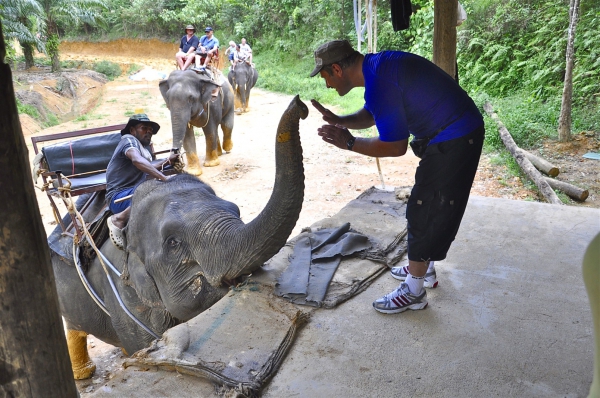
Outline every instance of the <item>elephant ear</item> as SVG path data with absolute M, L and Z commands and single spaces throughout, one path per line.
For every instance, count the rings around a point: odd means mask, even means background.
M 159 87 L 160 91 L 168 109 L 169 109 L 169 103 L 167 95 L 167 93 L 169 89 L 169 84 L 168 80 L 161 80 L 159 83 Z
M 147 273 L 144 263 L 140 259 L 136 252 L 130 251 L 128 255 L 127 265 L 128 277 L 125 281 L 125 284 L 133 288 L 137 294 L 142 303 L 152 308 L 160 307 L 164 308 L 158 288 L 155 283 L 154 279 Z
M 216 88 L 222 87 L 221 85 L 213 81 L 206 77 L 201 76 L 199 80 L 199 84 L 200 102 L 203 104 L 207 104 L 212 97 L 211 92 Z

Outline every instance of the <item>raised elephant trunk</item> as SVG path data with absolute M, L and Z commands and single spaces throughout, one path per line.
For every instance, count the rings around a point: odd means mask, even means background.
M 308 115 L 308 108 L 296 95 L 280 119 L 276 137 L 276 174 L 273 192 L 265 208 L 254 220 L 235 232 L 232 238 L 240 249 L 237 253 L 239 257 L 231 261 L 232 267 L 224 274 L 224 279 L 233 279 L 241 275 L 249 273 L 258 268 L 266 261 L 278 252 L 285 244 L 298 219 L 302 206 L 304 194 L 304 175 L 302 150 L 299 132 L 299 118 L 305 119 Z

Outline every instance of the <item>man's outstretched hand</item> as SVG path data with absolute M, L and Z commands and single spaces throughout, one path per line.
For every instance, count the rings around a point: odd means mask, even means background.
M 315 99 L 311 99 L 311 103 L 323 116 L 323 120 L 328 123 L 334 125 L 340 124 L 341 120 L 339 116 L 336 115 L 328 109 L 326 108 L 317 101 Z

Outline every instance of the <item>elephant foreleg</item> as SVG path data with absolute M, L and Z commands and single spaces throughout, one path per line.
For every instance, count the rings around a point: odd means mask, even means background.
M 202 174 L 202 169 L 200 165 L 199 159 L 197 155 L 196 144 L 193 128 L 194 127 L 188 124 L 184 138 L 183 142 L 183 146 L 186 153 L 187 161 L 187 172 L 194 175 L 198 176 Z
M 221 124 L 221 128 L 223 132 L 223 150 L 227 152 L 231 151 L 233 147 L 232 137 L 232 133 L 234 121 L 234 112 L 230 112 L 223 117 Z
M 76 380 L 88 379 L 93 375 L 96 369 L 96 365 L 90 359 L 87 349 L 87 333 L 75 330 L 67 330 L 67 342 L 73 373 Z
M 219 153 L 221 150 L 218 135 L 218 125 L 216 121 L 211 120 L 208 125 L 208 126 L 203 129 L 205 134 L 206 146 L 206 155 L 204 165 L 206 167 L 212 167 L 220 165 L 219 157 Z

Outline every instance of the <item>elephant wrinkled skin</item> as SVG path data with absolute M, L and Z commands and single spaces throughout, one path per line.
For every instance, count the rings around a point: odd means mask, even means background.
M 204 166 L 210 167 L 219 165 L 219 157 L 223 151 L 229 152 L 234 147 L 231 136 L 234 124 L 234 99 L 233 90 L 229 82 L 220 75 L 221 79 L 218 83 L 203 74 L 198 74 L 190 70 L 182 71 L 178 70 L 172 72 L 166 80 L 162 80 L 159 84 L 159 88 L 171 115 L 173 138 L 173 148 L 179 149 L 183 146 L 186 153 L 188 164 L 188 173 L 201 176 L 202 172 L 197 153 L 193 127 L 201 127 L 204 132 L 206 147 Z M 223 132 L 223 147 L 221 144 L 218 133 L 219 124 Z M 213 97 L 211 93 L 219 87 L 218 97 Z
M 241 105 L 241 109 L 239 113 L 243 112 L 247 112 L 251 89 L 255 86 L 258 78 L 258 71 L 246 62 L 241 62 L 236 64 L 235 68 L 228 73 L 228 79 L 235 93 L 235 98 Z
M 109 272 L 109 276 L 114 284 L 125 307 L 153 333 L 159 336 L 168 329 L 201 313 L 218 301 L 228 292 L 228 285 L 238 277 L 252 273 L 284 246 L 299 217 L 304 195 L 304 173 L 298 121 L 308 115 L 308 108 L 296 96 L 281 118 L 275 141 L 276 173 L 273 191 L 263 211 L 247 225 L 241 220 L 238 206 L 216 196 L 212 188 L 192 175 L 184 174 L 177 175 L 166 181 L 149 180 L 141 184 L 133 194 L 130 220 L 125 230 L 126 238 L 126 251 L 117 249 L 109 239 L 101 246 L 101 251 L 122 274 L 120 278 Z M 90 377 L 94 367 L 86 352 L 85 333 L 89 333 L 110 344 L 122 347 L 128 355 L 147 346 L 155 339 L 152 334 L 136 323 L 123 310 L 97 257 L 88 267 L 85 276 L 108 310 L 109 316 L 95 303 L 82 284 L 72 260 L 51 251 L 61 311 L 69 332 L 74 337 L 68 341 L 76 346 L 70 348 L 72 365 L 82 377 Z M 60 236 L 59 241 L 63 247 L 71 247 L 73 240 L 68 236 Z

